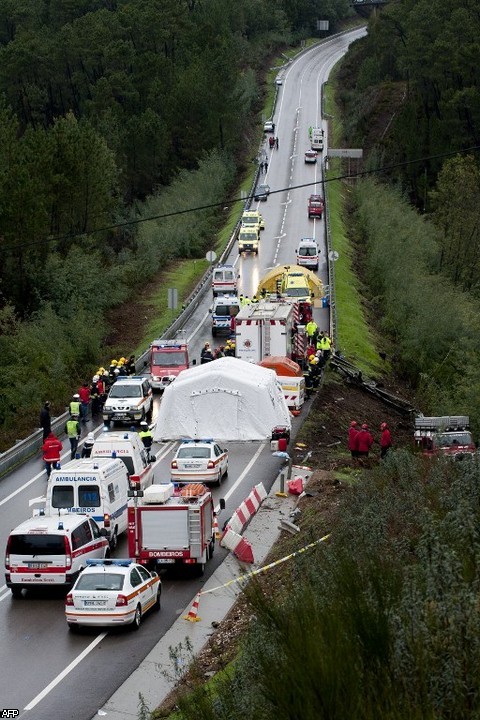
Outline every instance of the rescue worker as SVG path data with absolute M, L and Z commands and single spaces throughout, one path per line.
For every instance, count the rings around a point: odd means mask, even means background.
M 135 363 L 135 355 L 131 354 L 126 364 L 126 370 L 128 375 L 135 375 L 136 370 Z
M 312 385 L 314 389 L 317 389 L 319 386 L 322 373 L 322 366 L 320 365 L 318 357 L 315 355 L 310 355 L 308 362 L 308 368 L 312 381 Z
M 225 348 L 223 345 L 221 346 L 215 350 L 214 357 L 215 359 L 219 359 L 220 358 L 225 357 Z
M 318 331 L 318 326 L 314 320 L 310 319 L 307 323 L 305 327 L 305 332 L 310 343 L 315 345 L 317 341 Z
M 105 375 L 99 372 L 99 378 L 97 382 L 98 400 L 98 411 L 99 415 L 103 410 L 103 408 L 107 395 L 107 391 L 105 379 Z M 104 369 L 102 367 L 101 370 L 105 373 Z
M 305 395 L 307 400 L 308 400 L 313 392 L 313 379 L 309 368 L 303 372 L 303 374 L 305 385 Z
M 244 298 L 244 305 L 250 305 L 252 301 L 251 300 L 248 295 L 245 295 Z
M 381 458 L 385 457 L 392 445 L 391 433 L 387 423 L 383 422 L 380 426 L 381 434 L 380 442 L 381 452 Z
M 348 433 L 348 449 L 350 450 L 352 458 L 357 458 L 358 454 L 356 443 L 356 439 L 359 431 L 358 424 L 355 420 L 351 420 L 350 427 Z
M 357 457 L 368 457 L 370 449 L 374 441 L 367 424 L 362 424 L 360 431 L 357 434 L 355 441 L 355 448 L 357 452 Z
M 113 359 L 110 364 L 108 373 L 109 383 L 112 384 L 114 383 L 116 379 L 115 370 L 117 366 L 117 360 Z
M 241 295 L 240 293 L 239 297 L 239 301 L 241 308 L 245 303 L 245 299 L 242 293 Z
M 100 379 L 98 374 L 93 376 L 92 381 L 90 388 L 90 395 L 92 406 L 92 417 L 95 417 L 99 412 L 99 393 L 98 384 Z
M 81 422 L 86 423 L 87 419 L 88 410 L 90 401 L 90 388 L 87 382 L 84 382 L 78 392 L 80 399 L 81 403 L 80 408 L 80 412 Z
M 230 317 L 230 335 L 234 337 L 235 337 L 236 330 L 236 326 L 235 315 L 232 313 Z
M 233 354 L 231 344 L 231 339 L 227 340 L 224 350 L 224 355 L 227 356 L 232 356 Z
M 260 295 L 261 299 L 265 299 L 268 293 L 267 292 L 266 288 L 265 287 L 261 289 Z
M 118 370 L 117 377 L 120 376 L 124 377 L 127 376 L 126 361 L 127 363 L 126 358 L 122 357 L 118 361 L 116 370 L 117 369 Z
M 236 345 L 234 340 L 231 340 L 230 343 L 230 348 L 231 356 L 234 357 L 235 357 L 235 349 Z
M 55 467 L 60 461 L 60 454 L 64 444 L 55 436 L 53 432 L 50 432 L 42 445 L 43 459 L 48 479 L 51 473 L 52 467 Z
M 85 440 L 81 455 L 81 458 L 90 458 L 93 447 L 95 440 L 93 432 L 89 432 Z
M 81 432 L 80 424 L 78 421 L 78 415 L 72 413 L 72 416 L 67 422 L 65 426 L 65 431 L 68 437 L 70 442 L 71 454 L 71 461 L 75 458 L 76 451 L 78 447 L 78 443 L 80 438 Z
M 145 448 L 148 460 L 150 461 L 150 452 L 153 442 L 153 435 L 146 421 L 141 421 L 140 426 L 139 435 Z
M 75 415 L 79 416 L 80 414 L 80 407 L 81 405 L 80 400 L 80 396 L 77 392 L 73 396 L 72 400 L 69 405 L 69 411 L 71 416 Z
M 279 150 L 279 142 L 278 137 L 275 137 L 275 149 Z
M 326 335 L 323 330 L 318 338 L 317 345 L 317 350 L 321 350 L 325 363 L 327 362 L 331 353 L 331 348 L 332 342 L 330 338 Z
M 50 401 L 46 401 L 40 413 L 40 426 L 43 431 L 43 441 L 45 441 L 51 431 Z
M 201 352 L 201 361 L 200 359 L 201 364 L 205 364 L 206 363 L 214 360 L 214 357 L 212 351 L 210 347 L 210 343 L 206 342 Z
M 252 298 L 251 302 L 255 304 L 259 302 L 258 298 L 256 294 L 254 294 Z

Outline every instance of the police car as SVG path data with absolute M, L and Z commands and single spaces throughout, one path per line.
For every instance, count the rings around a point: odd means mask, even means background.
M 222 479 L 228 475 L 228 449 L 223 449 L 212 439 L 199 439 L 197 440 L 186 440 L 181 443 L 171 463 L 171 478 L 173 482 L 182 483 L 194 482 L 211 483 L 221 485 Z
M 87 560 L 87 566 L 81 573 L 71 591 L 67 596 L 65 608 L 66 620 L 70 630 L 75 631 L 81 626 L 98 626 L 131 625 L 137 630 L 140 625 L 144 614 L 151 609 L 160 610 L 161 594 L 161 581 L 157 574 L 129 559 L 110 559 L 106 560 Z

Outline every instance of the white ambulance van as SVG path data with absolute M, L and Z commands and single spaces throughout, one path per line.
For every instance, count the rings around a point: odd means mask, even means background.
M 74 460 L 66 464 L 62 468 L 52 471 L 48 484 L 46 499 L 46 514 L 53 515 L 62 511 L 73 514 L 78 513 L 85 514 L 95 520 L 100 528 L 105 528 L 111 549 L 116 548 L 118 535 L 127 530 L 127 514 L 128 492 L 130 488 L 128 474 L 124 463 L 119 458 L 89 458 Z
M 81 570 L 85 568 L 88 559 L 102 559 L 110 555 L 109 543 L 106 537 L 107 531 L 100 528 L 93 519 L 81 514 L 69 514 L 62 510 L 60 515 L 50 516 L 40 514 L 25 521 L 12 530 L 8 538 L 5 557 L 6 584 L 10 589 L 14 598 L 20 598 L 24 589 L 46 587 L 50 586 L 67 588 L 73 585 Z
M 137 432 L 127 431 L 129 432 L 103 432 L 96 439 L 91 452 L 91 458 L 108 458 L 117 457 L 125 464 L 129 477 L 131 488 L 144 489 L 154 483 L 154 475 L 153 464 L 156 460 L 155 455 L 150 455 L 150 463 L 141 438 Z

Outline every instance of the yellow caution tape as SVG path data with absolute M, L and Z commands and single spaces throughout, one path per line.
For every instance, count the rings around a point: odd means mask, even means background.
M 267 565 L 247 573 L 231 580 L 219 586 L 206 590 L 200 591 L 201 596 L 229 586 L 236 583 L 239 583 L 254 576 L 267 571 L 272 568 L 293 558 L 303 553 L 329 538 L 331 533 L 329 533 L 316 541 L 307 545 L 300 549 L 282 558 Z

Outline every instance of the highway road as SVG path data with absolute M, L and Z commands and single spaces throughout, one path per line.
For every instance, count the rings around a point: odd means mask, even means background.
M 0 708 L 18 709 L 21 717 L 31 717 L 37 720 L 90 720 L 189 604 L 196 591 L 225 557 L 225 551 L 217 547 L 203 579 L 163 576 L 162 612 L 147 616 L 137 634 L 120 629 L 107 633 L 94 630 L 77 635 L 69 634 L 65 621 L 62 593 L 30 592 L 21 600 L 14 600 L 0 577 Z M 304 164 L 304 151 L 309 148 L 308 126 L 321 125 L 321 86 L 350 43 L 365 31 L 357 30 L 333 39 L 305 52 L 286 68 L 276 108 L 275 119 L 279 150 L 264 149 L 270 159 L 266 179 L 273 191 L 267 202 L 257 204 L 265 219 L 259 254 L 242 256 L 234 249 L 229 260 L 240 270 L 240 291 L 252 296 L 264 271 L 278 264 L 295 263 L 295 248 L 300 237 L 316 237 L 323 251 L 318 275 L 328 285 L 323 221 L 308 220 L 307 199 L 312 192 L 321 193 L 322 163 Z M 246 496 L 254 484 L 261 481 L 269 488 L 278 472 L 281 460 L 271 455 L 269 443 L 229 443 L 230 462 L 228 479 L 214 493 L 216 500 L 224 496 L 228 507 L 219 519 L 221 525 Z M 46 489 L 46 478 L 40 458 L 34 458 L 3 478 L 0 484 L 0 547 L 5 548 L 9 530 L 31 515 L 33 501 L 43 496 Z M 197 358 L 206 339 L 212 340 L 210 315 L 211 295 L 207 294 L 181 333 L 190 343 L 192 356 Z M 156 446 L 155 478 L 157 482 L 168 479 L 169 464 L 175 447 L 173 442 Z M 316 309 L 315 318 L 322 330 L 329 327 L 328 309 Z M 126 541 L 123 537 L 115 554 L 119 557 L 127 556 Z M 302 189 L 291 189 L 303 183 L 319 183 Z M 222 339 L 217 337 L 215 345 L 222 344 Z M 70 454 L 65 452 L 64 463 Z

